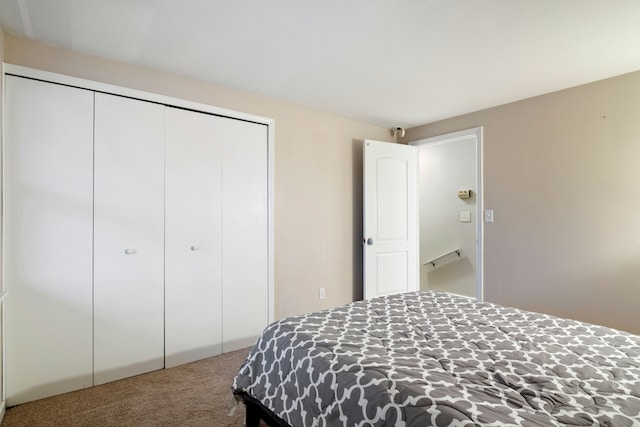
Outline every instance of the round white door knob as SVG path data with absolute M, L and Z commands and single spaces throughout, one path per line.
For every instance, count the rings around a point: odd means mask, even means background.
M 135 254 L 136 250 L 131 248 L 125 249 L 125 254 Z
M 195 245 L 193 245 L 190 247 L 191 251 L 195 251 L 199 250 L 199 246 Z

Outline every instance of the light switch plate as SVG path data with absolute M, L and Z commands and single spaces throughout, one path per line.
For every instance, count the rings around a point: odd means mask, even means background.
M 460 211 L 459 215 L 460 221 L 461 222 L 471 222 L 471 212 L 469 211 Z
M 494 219 L 493 210 L 485 210 L 484 215 L 484 221 L 488 223 L 490 223 L 494 222 Z

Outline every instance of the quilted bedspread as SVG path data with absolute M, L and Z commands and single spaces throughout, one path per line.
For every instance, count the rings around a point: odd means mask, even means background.
M 376 298 L 302 316 L 286 318 L 268 326 L 234 379 L 233 389 L 239 400 L 247 393 L 292 426 L 640 426 L 640 337 L 612 329 L 491 304 L 445 293 L 416 292 Z

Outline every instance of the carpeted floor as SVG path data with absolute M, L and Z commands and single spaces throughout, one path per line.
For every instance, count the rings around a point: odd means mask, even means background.
M 232 379 L 250 350 L 243 349 L 170 369 L 162 370 L 94 387 L 8 408 L 1 427 L 26 426 L 34 427 L 47 426 L 155 426 L 242 426 L 244 421 L 244 406 L 239 403 L 233 416 L 228 415 L 234 404 L 231 389 Z

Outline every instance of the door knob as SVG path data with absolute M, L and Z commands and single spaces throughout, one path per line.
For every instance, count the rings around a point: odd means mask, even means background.
M 131 248 L 127 248 L 129 249 L 125 249 L 124 253 L 128 255 L 131 254 L 135 254 L 136 250 Z
M 199 246 L 196 245 L 192 245 L 190 248 L 191 251 L 195 251 L 199 250 Z
M 373 245 L 373 240 L 372 238 L 368 238 L 366 242 L 368 246 L 369 245 Z

